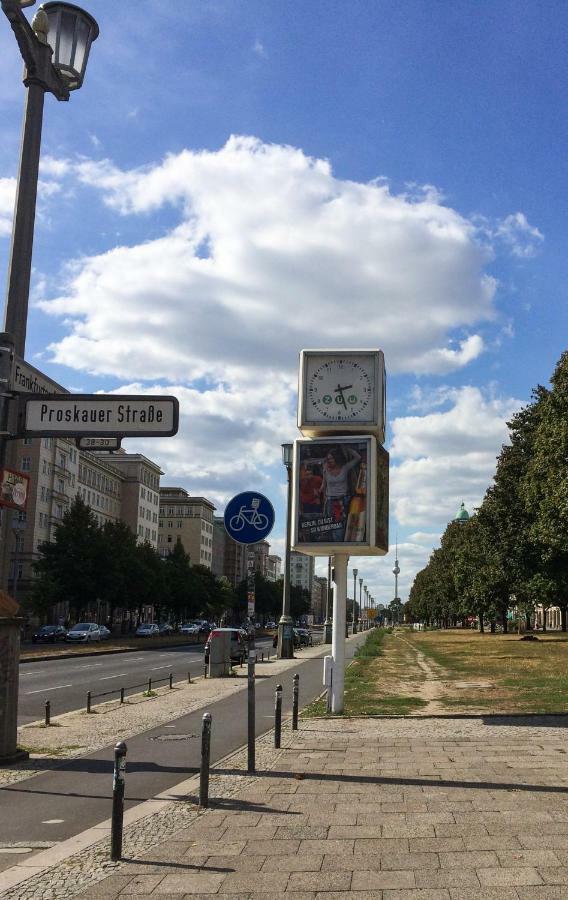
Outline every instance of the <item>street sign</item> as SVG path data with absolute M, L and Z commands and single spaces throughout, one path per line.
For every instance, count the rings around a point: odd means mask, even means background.
M 39 436 L 91 437 L 105 435 L 125 437 L 129 436 L 136 437 L 171 436 L 177 433 L 179 417 L 179 404 L 177 398 L 170 396 L 75 394 L 49 394 L 38 398 L 32 394 L 21 397 L 23 424 L 19 431 L 26 435 Z
M 120 449 L 121 443 L 121 438 L 113 436 L 107 437 L 82 436 L 76 439 L 77 447 L 82 450 L 97 451 L 111 451 Z
M 230 500 L 225 510 L 224 519 L 225 528 L 229 536 L 238 543 L 245 544 L 251 544 L 262 540 L 267 537 L 274 525 L 275 515 L 272 503 L 263 495 L 258 492 L 248 491 L 237 495 Z
M 12 367 L 10 390 L 17 393 L 44 394 L 52 394 L 66 391 L 67 390 L 37 369 L 19 357 L 14 355 Z

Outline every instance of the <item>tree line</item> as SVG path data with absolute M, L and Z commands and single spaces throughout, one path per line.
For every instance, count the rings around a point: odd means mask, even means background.
M 405 610 L 407 620 L 447 626 L 476 617 L 482 632 L 487 624 L 494 630 L 496 621 L 507 631 L 509 609 L 515 609 L 530 628 L 535 605 L 542 604 L 546 628 L 546 610 L 552 606 L 560 607 L 562 630 L 567 631 L 568 611 L 568 352 L 563 352 L 553 374 L 550 389 L 539 385 L 533 390 L 531 402 L 514 415 L 508 424 L 510 444 L 503 445 L 498 457 L 494 481 L 485 494 L 482 504 L 466 522 L 450 521 L 442 537 L 440 547 L 434 550 L 426 567 L 416 575 Z
M 162 558 L 149 542 L 138 543 L 136 536 L 123 521 L 110 521 L 100 526 L 90 507 L 78 495 L 55 530 L 54 540 L 39 545 L 40 558 L 35 562 L 31 598 L 34 611 L 43 618 L 49 618 L 53 607 L 62 602 L 68 603 L 69 617 L 72 621 L 90 619 L 102 606 L 112 626 L 115 622 L 117 612 L 133 621 L 140 620 L 144 606 L 153 606 L 156 621 L 179 622 L 201 617 L 216 621 L 224 617 L 229 621 L 239 623 L 247 617 L 247 584 L 245 579 L 235 590 L 225 577 L 216 578 L 206 566 L 193 565 L 181 542 L 175 544 L 169 556 Z M 279 616 L 282 605 L 282 582 L 270 582 L 256 572 L 256 614 L 262 618 Z M 309 610 L 310 592 L 292 588 L 292 615 L 298 616 Z

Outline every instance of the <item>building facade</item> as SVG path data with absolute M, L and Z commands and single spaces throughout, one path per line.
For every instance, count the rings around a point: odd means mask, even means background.
M 314 557 L 297 551 L 291 551 L 290 556 L 290 585 L 302 588 L 306 590 L 311 594 L 313 585 L 315 561 Z
M 159 489 L 158 552 L 163 557 L 169 556 L 178 540 L 189 555 L 191 564 L 204 566 L 213 569 L 214 517 L 215 505 L 205 498 L 192 496 L 185 489 L 177 487 L 164 487 Z

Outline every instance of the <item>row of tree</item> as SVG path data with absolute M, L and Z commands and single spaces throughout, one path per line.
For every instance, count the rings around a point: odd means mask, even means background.
M 144 606 L 153 606 L 156 621 L 183 621 L 198 617 L 218 621 L 223 615 L 229 620 L 239 622 L 246 618 L 247 602 L 246 580 L 235 591 L 226 577 L 216 578 L 207 567 L 191 564 L 190 558 L 178 540 L 170 555 L 163 560 L 149 542 L 138 543 L 136 537 L 126 524 L 120 521 L 107 522 L 100 527 L 89 505 L 77 496 L 56 529 L 54 541 L 40 544 L 40 559 L 35 563 L 32 596 L 33 610 L 43 618 L 49 618 L 52 608 L 64 601 L 68 604 L 70 618 L 74 621 L 83 619 L 104 606 L 112 625 L 117 610 L 135 620 L 140 619 Z M 262 618 L 280 616 L 282 604 L 282 584 L 268 581 L 256 573 L 256 614 Z M 309 610 L 310 593 L 294 587 L 291 592 L 292 615 L 298 617 Z
M 532 402 L 518 412 L 509 423 L 510 443 L 503 446 L 498 459 L 494 482 L 486 493 L 481 506 L 465 523 L 451 522 L 447 527 L 438 549 L 434 550 L 426 567 L 417 574 L 405 610 L 407 620 L 449 625 L 475 616 L 482 631 L 488 622 L 493 631 L 497 620 L 506 632 L 509 610 L 515 609 L 529 627 L 536 603 L 546 609 L 553 605 L 560 607 L 563 632 L 567 630 L 568 610 L 568 352 L 564 352 L 555 370 L 550 389 L 539 386 L 533 391 Z

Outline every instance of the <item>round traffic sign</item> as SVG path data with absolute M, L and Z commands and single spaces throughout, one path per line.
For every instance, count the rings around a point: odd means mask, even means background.
M 230 537 L 239 543 L 246 544 L 255 543 L 265 538 L 273 528 L 275 517 L 274 509 L 271 502 L 261 493 L 253 491 L 246 491 L 237 495 L 230 500 L 225 510 L 224 517 L 225 528 Z

